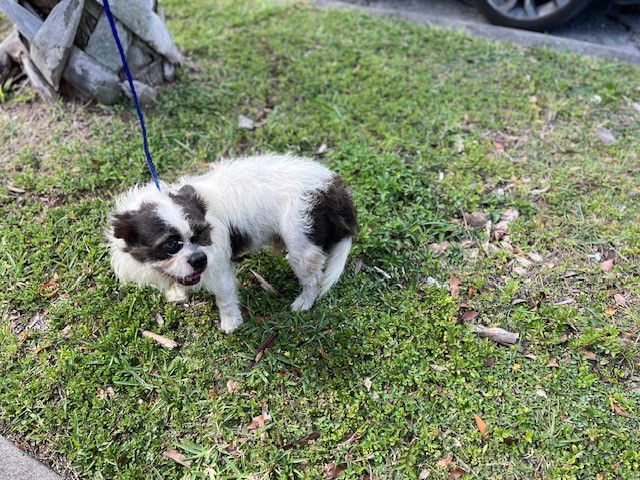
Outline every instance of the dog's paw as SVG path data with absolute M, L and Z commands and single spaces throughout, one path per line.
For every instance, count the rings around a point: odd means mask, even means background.
M 187 292 L 183 289 L 175 285 L 165 292 L 166 300 L 173 303 L 186 303 L 188 299 Z
M 244 322 L 241 316 L 237 317 L 225 317 L 221 318 L 220 328 L 224 333 L 229 334 L 236 330 Z
M 296 312 L 309 310 L 313 306 L 315 299 L 302 294 L 297 297 L 295 301 L 291 305 L 291 311 Z

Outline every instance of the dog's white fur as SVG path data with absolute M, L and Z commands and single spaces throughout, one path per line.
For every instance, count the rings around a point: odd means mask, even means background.
M 189 292 L 204 288 L 215 295 L 220 314 L 222 330 L 229 334 L 242 323 L 237 292 L 237 285 L 230 241 L 230 225 L 244 232 L 252 239 L 251 249 L 256 249 L 273 241 L 277 235 L 281 238 L 288 252 L 287 259 L 303 288 L 302 292 L 291 306 L 293 311 L 307 310 L 337 282 L 343 271 L 352 243 L 350 235 L 343 239 L 327 254 L 309 239 L 312 193 L 326 189 L 334 177 L 333 172 L 316 162 L 298 156 L 269 154 L 215 163 L 205 175 L 184 177 L 173 184 L 162 184 L 160 193 L 152 183 L 135 187 L 118 197 L 113 214 L 139 209 L 145 203 L 157 203 L 156 213 L 167 223 L 182 233 L 184 238 L 191 238 L 190 227 L 181 208 L 169 198 L 167 194 L 178 192 L 183 185 L 191 185 L 206 204 L 206 220 L 211 226 L 211 245 L 202 247 L 186 242 L 180 252 L 169 259 L 153 263 L 140 262 L 127 253 L 124 240 L 114 237 L 112 228 L 106 233 L 111 249 L 111 264 L 119 280 L 154 286 L 164 292 L 170 301 L 185 301 Z M 171 277 L 186 277 L 194 272 L 186 260 L 198 248 L 206 253 L 208 263 L 200 282 L 193 286 L 182 286 Z

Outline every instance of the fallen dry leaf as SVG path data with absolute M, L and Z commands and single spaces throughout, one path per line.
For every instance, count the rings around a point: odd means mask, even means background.
M 604 143 L 608 145 L 610 145 L 616 142 L 616 138 L 615 137 L 611 131 L 605 127 L 598 127 L 595 132 L 598 138 Z
M 593 361 L 597 360 L 597 357 L 595 353 L 587 349 L 583 349 L 582 352 L 587 358 L 589 360 Z
M 567 298 L 554 303 L 554 305 L 565 305 L 574 304 L 576 303 L 575 299 L 571 298 Z
M 488 440 L 487 427 L 485 422 L 477 414 L 473 414 L 477 427 L 484 441 Z
M 539 189 L 534 189 L 529 191 L 529 194 L 533 196 L 536 196 L 545 193 L 550 190 L 550 185 L 548 185 Z
M 510 208 L 503 213 L 494 227 L 494 239 L 499 240 L 508 232 L 509 224 L 516 220 L 519 216 L 518 210 Z
M 431 368 L 434 370 L 439 371 L 445 371 L 449 368 L 448 367 L 436 364 L 431 364 Z
M 470 322 L 476 320 L 479 315 L 479 312 L 475 311 L 468 311 L 464 313 L 460 316 L 460 320 L 463 322 Z
M 518 333 L 513 333 L 498 327 L 487 327 L 483 325 L 469 325 L 480 337 L 484 338 L 488 338 L 502 344 L 509 345 L 515 344 L 518 341 L 519 335 Z
M 425 480 L 429 477 L 431 472 L 430 471 L 425 469 L 426 470 L 422 470 L 419 475 L 419 480 Z
M 261 360 L 265 351 L 270 348 L 274 345 L 279 335 L 278 331 L 274 331 L 265 341 L 262 342 L 257 351 L 256 355 L 253 361 L 249 365 L 249 369 L 254 368 L 257 363 Z
M 250 130 L 254 130 L 255 129 L 255 125 L 253 120 L 241 114 L 238 118 L 238 122 L 237 124 L 238 128 Z
M 469 299 L 471 299 L 475 296 L 476 290 L 476 288 L 474 287 L 470 287 L 468 290 L 467 295 Z
M 543 257 L 537 253 L 533 252 L 531 252 L 526 255 L 534 262 L 538 262 L 538 263 L 543 261 Z
M 499 221 L 500 222 L 506 222 L 510 223 L 518 219 L 520 214 L 519 215 L 519 211 L 513 208 L 509 208 L 500 216 Z
M 511 253 L 515 253 L 515 249 L 511 243 L 505 240 L 501 240 L 500 242 L 500 246 L 504 249 Z
M 614 307 L 610 306 L 606 308 L 605 313 L 606 315 L 611 316 L 615 315 L 616 311 L 616 310 Z
M 607 272 L 611 270 L 614 264 L 614 260 L 612 258 L 601 263 L 600 266 L 603 271 Z
M 161 345 L 166 348 L 173 349 L 178 347 L 178 343 L 173 340 L 163 336 L 147 330 L 142 330 L 142 336 L 153 340 Z
M 318 439 L 320 436 L 320 430 L 317 430 L 306 436 L 299 439 L 293 441 L 287 444 L 282 447 L 283 450 L 288 450 L 296 446 L 300 446 L 305 445 L 314 440 Z
M 239 387 L 239 383 L 233 380 L 228 380 L 226 384 L 227 391 L 230 393 L 233 393 L 237 391 Z
M 364 265 L 364 263 L 362 259 L 358 258 L 359 259 L 356 259 L 353 265 L 353 267 L 354 273 L 359 274 L 362 269 Z
M 629 418 L 630 418 L 630 415 L 620 408 L 615 402 L 612 396 L 609 396 L 610 403 L 612 411 L 617 414 L 624 417 Z
M 436 466 L 439 468 L 446 468 L 450 465 L 453 460 L 453 457 L 450 455 L 443 458 L 436 463 Z
M 259 415 L 253 418 L 251 423 L 247 427 L 249 431 L 254 431 L 258 430 L 262 428 L 266 425 L 266 419 L 264 414 Z
M 184 455 L 174 449 L 168 448 L 163 452 L 162 457 L 172 460 L 181 465 L 188 467 L 191 465 L 191 461 L 185 459 Z
M 260 109 L 256 115 L 256 118 L 259 123 L 262 124 L 266 121 L 273 109 L 267 106 L 265 106 Z
M 526 276 L 527 272 L 525 268 L 518 265 L 513 267 L 513 271 L 518 274 L 522 276 Z
M 481 228 L 485 226 L 490 218 L 490 214 L 483 212 L 477 211 L 470 214 L 463 213 L 463 218 L 466 224 L 471 227 L 476 228 Z
M 363 384 L 367 390 L 368 391 L 370 391 L 372 386 L 372 382 L 370 378 L 368 377 L 364 379 Z
M 277 296 L 278 294 L 275 288 L 262 276 L 253 270 L 250 269 L 250 271 L 258 281 L 260 285 L 264 290 L 273 295 Z
M 548 397 L 546 393 L 543 389 L 537 389 L 535 392 L 537 396 L 539 396 L 543 398 L 547 399 Z
M 59 290 L 58 283 L 52 280 L 47 282 L 40 287 L 39 292 L 40 294 L 44 294 L 46 291 L 46 296 L 50 296 L 49 297 L 53 296 L 57 294 Z
M 48 330 L 49 326 L 48 319 L 48 313 L 47 309 L 42 311 L 38 312 L 33 316 L 31 320 L 27 326 L 27 329 L 32 329 L 37 330 L 44 331 Z
M 521 256 L 517 256 L 516 259 L 516 260 L 522 267 L 527 268 L 531 266 L 532 264 L 532 262 L 526 258 Z
M 114 389 L 110 386 L 108 388 L 107 386 L 106 392 L 109 398 L 113 398 L 115 397 L 115 393 Z
M 456 468 L 450 472 L 450 477 L 454 479 L 457 479 L 462 477 L 466 472 L 464 469 L 460 468 Z
M 346 444 L 351 444 L 357 441 L 361 438 L 362 438 L 362 434 L 356 432 L 351 435 L 345 441 Z
M 333 480 L 345 471 L 345 465 L 337 465 L 332 462 L 323 466 L 323 471 L 325 480 Z
M 64 338 L 69 338 L 71 335 L 71 331 L 73 327 L 71 324 L 68 324 L 61 330 L 60 335 Z
M 12 192 L 21 194 L 27 192 L 23 189 L 12 185 L 7 185 L 7 189 Z
M 620 294 L 617 293 L 613 295 L 614 299 L 619 306 L 625 306 L 626 304 L 626 300 L 624 296 Z
M 52 345 L 50 344 L 46 344 L 41 346 L 33 348 L 33 353 L 36 354 L 37 354 L 52 347 Z
M 316 150 L 315 155 L 320 156 L 324 155 L 328 150 L 328 147 L 326 143 L 322 143 L 318 149 Z
M 458 298 L 460 293 L 460 279 L 456 276 L 453 274 L 450 275 L 449 283 L 451 296 L 454 298 Z
M 156 313 L 155 318 L 156 318 L 156 322 L 159 328 L 162 328 L 164 325 L 164 320 L 161 314 L 160 313 Z
M 450 244 L 448 241 L 444 241 L 440 243 L 432 243 L 427 246 L 436 256 L 440 255 L 446 251 L 450 246 Z

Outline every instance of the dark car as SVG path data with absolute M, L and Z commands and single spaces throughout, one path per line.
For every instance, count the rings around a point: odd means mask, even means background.
M 476 6 L 488 20 L 495 24 L 515 28 L 542 31 L 552 28 L 568 21 L 587 7 L 594 0 L 475 0 Z M 616 0 L 615 3 L 622 5 L 640 5 L 640 0 Z

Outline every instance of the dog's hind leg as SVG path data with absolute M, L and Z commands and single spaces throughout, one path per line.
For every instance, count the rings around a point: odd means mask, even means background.
M 326 256 L 321 248 L 313 244 L 305 238 L 298 238 L 292 241 L 291 238 L 287 243 L 288 254 L 287 259 L 303 288 L 302 292 L 291 305 L 291 311 L 302 311 L 309 310 L 313 305 L 318 296 L 323 275 L 323 270 L 326 260 Z

